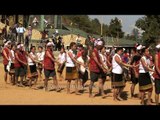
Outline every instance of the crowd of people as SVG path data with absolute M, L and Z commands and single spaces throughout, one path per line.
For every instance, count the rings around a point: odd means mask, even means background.
M 64 35 L 61 36 L 61 34 L 60 36 L 57 30 L 53 33 L 51 37 L 49 37 L 49 31 L 46 29 L 44 29 L 41 33 L 42 37 L 41 38 L 40 44 L 41 42 L 41 46 L 45 47 L 45 44 L 48 39 L 51 39 L 54 45 L 54 51 L 58 51 L 56 50 L 60 51 L 61 47 L 64 47 L 64 44 L 62 36 Z
M 147 103 L 149 106 L 153 102 L 151 98 L 154 85 L 155 85 L 155 100 L 157 105 L 159 104 L 160 82 L 160 44 L 157 44 L 156 48 L 156 52 L 154 62 L 153 58 L 149 52 L 150 46 L 143 46 L 138 44 L 132 49 L 130 53 L 122 47 L 113 47 L 112 49 L 106 48 L 105 43 L 102 37 L 98 39 L 90 36 L 88 36 L 85 42 L 85 45 L 82 45 L 79 37 L 75 40 L 78 42 L 70 42 L 69 50 L 65 50 L 64 45 L 59 48 L 59 54 L 57 60 L 54 55 L 55 45 L 53 40 L 48 40 L 44 42 L 44 46 L 38 46 L 38 51 L 36 50 L 36 46 L 31 45 L 28 51 L 22 38 L 22 31 L 19 27 L 19 38 L 20 40 L 16 42 L 12 42 L 12 40 L 4 40 L 4 47 L 1 52 L 3 57 L 4 70 L 5 72 L 4 76 L 4 80 L 7 84 L 8 77 L 7 77 L 9 73 L 9 79 L 11 84 L 22 87 L 27 86 L 36 89 L 37 87 L 37 81 L 43 80 L 43 73 L 45 77 L 44 80 L 44 87 L 45 91 L 49 91 L 48 85 L 48 81 L 51 77 L 56 90 L 58 92 L 62 90 L 60 85 L 57 79 L 57 75 L 59 75 L 61 80 L 64 79 L 66 80 L 66 91 L 70 95 L 71 81 L 75 81 L 75 94 L 83 94 L 78 91 L 84 88 L 87 81 L 90 80 L 89 89 L 89 97 L 94 97 L 92 91 L 94 87 L 94 83 L 97 82 L 99 83 L 99 94 L 105 99 L 104 85 L 107 77 L 111 79 L 111 84 L 113 92 L 113 101 L 122 101 L 121 94 L 126 85 L 126 80 L 131 79 L 132 83 L 130 91 L 131 97 L 134 98 L 135 96 L 135 86 L 139 83 L 139 99 L 141 100 L 141 104 L 144 105 L 145 92 L 148 92 L 148 99 Z M 66 69 L 65 77 L 61 74 L 64 72 L 64 68 Z M 30 30 L 29 34 L 31 38 L 31 31 Z M 26 82 L 25 84 L 26 79 L 30 79 Z M 58 67 L 56 70 L 56 64 Z
M 23 43 L 25 46 L 26 50 L 30 50 L 29 49 L 30 44 L 32 44 L 31 42 L 32 32 L 32 27 L 30 24 L 27 29 L 24 27 L 23 28 L 23 24 L 19 23 L 16 24 L 15 24 L 11 27 L 10 25 L 7 29 L 7 25 L 4 26 L 1 31 L 2 31 L 0 34 L 1 40 L 3 39 L 10 40 L 12 42 L 17 44 L 18 43 Z M 23 34 L 27 31 L 25 30 L 27 30 L 28 30 L 26 35 Z

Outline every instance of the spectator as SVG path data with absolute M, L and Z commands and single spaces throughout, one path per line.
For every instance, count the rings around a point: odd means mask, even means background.
M 59 35 L 57 45 L 57 46 L 59 52 L 62 46 L 62 39 Z
M 12 34 L 12 29 L 13 28 L 9 27 L 9 32 L 8 30 L 7 38 L 11 40 L 13 43 Z
M 41 38 L 42 47 L 43 45 L 43 48 L 47 37 L 48 32 L 44 29 L 41 33 L 42 37 Z
M 28 51 L 29 51 L 29 38 L 28 34 L 25 38 L 25 50 Z M 30 47 L 31 47 L 31 46 L 30 45 Z
M 28 35 L 29 45 L 29 47 L 31 43 L 32 45 L 31 37 L 32 39 L 32 28 L 30 24 L 28 27 Z
M 15 24 L 12 29 L 12 37 L 13 41 L 17 42 L 17 30 L 15 29 L 19 26 L 16 24 Z
M 6 40 L 7 38 L 7 24 L 2 30 L 2 34 Z
M 78 47 L 81 43 L 81 39 L 79 34 L 78 34 L 76 39 L 76 43 Z
M 18 41 L 19 43 L 23 43 L 24 45 L 24 33 L 26 30 L 22 25 L 21 23 L 20 26 L 16 29 L 18 34 Z
M 87 35 L 87 37 L 85 41 L 85 45 L 88 47 L 91 43 L 90 38 L 91 40 L 91 36 L 89 35 Z

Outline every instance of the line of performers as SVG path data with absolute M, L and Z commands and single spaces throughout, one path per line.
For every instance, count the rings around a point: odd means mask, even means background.
M 57 76 L 57 72 L 61 77 L 65 67 L 65 79 L 67 82 L 66 89 L 68 94 L 70 93 L 71 81 L 75 81 L 75 94 L 80 94 L 78 87 L 80 82 L 80 86 L 85 87 L 86 82 L 90 77 L 89 93 L 89 97 L 94 97 L 92 90 L 94 87 L 94 83 L 97 82 L 99 83 L 99 93 L 103 98 L 107 97 L 104 91 L 104 85 L 106 80 L 106 76 L 111 76 L 111 84 L 113 92 L 113 100 L 118 101 L 122 100 L 121 94 L 126 84 L 124 77 L 124 70 L 130 71 L 132 84 L 131 87 L 131 97 L 135 97 L 134 90 L 137 83 L 139 83 L 139 96 L 141 100 L 141 104 L 144 105 L 145 92 L 148 92 L 148 99 L 147 104 L 152 104 L 151 95 L 152 95 L 153 87 L 152 78 L 154 78 L 155 90 L 155 100 L 157 105 L 159 104 L 160 82 L 160 43 L 156 47 L 156 52 L 153 66 L 151 64 L 150 55 L 149 51 L 150 47 L 139 45 L 131 50 L 131 55 L 130 60 L 127 64 L 122 60 L 123 48 L 117 47 L 114 54 L 107 49 L 106 48 L 103 41 L 99 40 L 96 44 L 92 45 L 88 45 L 85 49 L 82 45 L 77 46 L 75 42 L 70 42 L 70 49 L 66 52 L 64 48 L 61 48 L 60 54 L 58 55 L 58 59 L 55 58 L 53 50 L 53 43 L 49 41 L 44 48 L 39 45 L 37 54 L 35 45 L 30 48 L 30 52 L 26 52 L 24 46 L 20 43 L 16 45 L 12 44 L 9 40 L 4 42 L 4 47 L 2 51 L 3 61 L 5 74 L 4 77 L 5 82 L 7 82 L 7 76 L 8 72 L 10 81 L 13 85 L 21 86 L 25 86 L 24 79 L 29 77 L 29 81 L 25 84 L 31 87 L 36 88 L 37 80 L 42 80 L 42 71 L 44 71 L 44 77 L 45 75 L 44 83 L 44 87 L 45 91 L 48 91 L 48 81 L 50 77 L 53 79 L 53 84 L 57 92 L 62 90 L 58 83 Z M 55 64 L 59 65 L 57 69 L 55 69 Z

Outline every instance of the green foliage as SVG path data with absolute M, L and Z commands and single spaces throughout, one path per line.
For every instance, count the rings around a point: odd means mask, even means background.
M 130 35 L 128 34 L 123 38 L 130 40 L 136 41 L 136 37 L 134 35 Z
M 78 28 L 88 33 L 92 34 L 101 35 L 101 24 L 97 18 L 93 19 L 91 19 L 87 16 L 89 15 L 64 15 L 63 18 L 71 20 L 70 21 L 70 22 L 69 26 L 73 28 Z M 119 38 L 123 38 L 124 36 L 124 32 L 122 30 L 122 26 L 120 21 L 117 17 L 114 19 L 112 19 L 109 26 L 107 24 L 103 24 L 102 27 L 103 31 L 102 35 L 105 36 L 107 36 L 117 38 L 117 37 Z
M 120 38 L 124 37 L 124 32 L 122 30 L 122 26 L 120 21 L 116 16 L 115 19 L 111 19 L 111 21 L 109 27 L 108 36 L 116 38 L 116 37 Z
M 95 34 L 100 35 L 101 33 L 101 24 L 97 18 L 93 19 L 91 19 L 87 16 L 89 15 L 64 15 L 63 18 L 70 20 L 70 23 L 68 24 L 69 26 L 74 28 L 78 28 L 86 32 L 91 34 Z M 107 35 L 108 29 L 108 25 L 104 24 L 103 25 L 103 35 Z
M 146 15 L 146 16 L 137 20 L 135 25 L 139 28 L 140 28 L 145 31 L 142 35 L 144 36 L 142 38 L 146 44 L 150 44 L 155 43 L 155 38 L 158 36 L 160 36 L 160 15 Z

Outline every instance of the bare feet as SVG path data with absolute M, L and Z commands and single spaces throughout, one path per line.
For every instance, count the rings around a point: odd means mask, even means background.
M 6 85 L 7 84 L 7 80 L 5 80 Z
M 123 101 L 123 99 L 119 96 L 118 95 L 116 99 L 120 101 Z
M 45 92 L 48 92 L 48 90 L 49 92 L 48 87 L 43 88 L 45 89 Z
M 145 104 L 149 105 L 153 105 L 154 104 L 150 101 L 146 101 L 148 102 Z
M 91 94 L 89 94 L 89 98 L 93 98 L 95 97 Z
M 25 87 L 22 83 L 18 85 L 20 86 L 18 87 Z
M 74 93 L 77 95 L 81 95 L 81 93 L 77 91 Z
M 67 94 L 71 94 L 70 90 L 67 90 Z
M 141 100 L 140 104 L 143 105 L 145 105 L 143 100 L 142 102 Z
M 102 100 L 103 99 L 106 97 L 104 93 L 103 92 L 101 98 L 102 96 Z
M 37 90 L 39 89 L 35 86 L 30 87 L 35 90 Z
M 136 99 L 134 100 L 139 99 L 139 98 L 134 95 L 132 97 L 131 95 L 131 99 Z
M 116 102 L 120 101 L 116 98 L 114 98 L 112 99 Z
M 56 91 L 56 92 L 60 92 L 61 90 L 61 88 L 57 88 Z
M 134 94 L 131 94 L 131 99 L 134 98 Z

